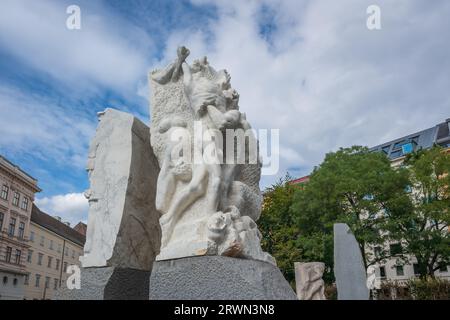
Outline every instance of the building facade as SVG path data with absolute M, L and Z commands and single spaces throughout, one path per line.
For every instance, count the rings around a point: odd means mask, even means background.
M 41 191 L 37 185 L 37 180 L 32 177 L 15 165 L 10 162 L 4 157 L 0 156 L 0 264 L 0 299 L 24 299 L 24 285 L 26 278 L 26 261 L 24 257 L 29 248 L 28 238 L 32 205 L 36 193 Z
M 83 248 L 85 240 L 85 236 L 77 231 L 68 224 L 41 211 L 37 206 L 33 205 L 32 209 L 31 218 L 29 240 L 30 245 L 26 254 L 26 269 L 27 273 L 25 277 L 25 299 L 52 299 L 57 289 L 62 286 L 66 286 L 66 282 L 69 275 L 67 271 L 69 265 L 80 265 L 79 256 L 83 254 Z

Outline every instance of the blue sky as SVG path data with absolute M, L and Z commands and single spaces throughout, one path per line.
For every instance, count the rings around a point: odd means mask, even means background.
M 450 42 L 450 1 L 409 0 L 387 1 L 344 0 L 340 1 L 310 0 L 213 1 L 205 0 L 179 1 L 61 1 L 41 0 L 35 1 L 3 0 L 0 15 L 0 153 L 37 178 L 43 192 L 37 195 L 37 204 L 51 214 L 59 215 L 72 222 L 87 219 L 87 204 L 82 194 L 89 184 L 84 169 L 89 142 L 95 132 L 97 112 L 110 107 L 130 112 L 149 124 L 147 74 L 149 70 L 163 66 L 175 57 L 177 45 L 186 45 L 191 51 L 191 60 L 206 55 L 215 68 L 225 68 L 231 73 L 233 85 L 241 95 L 241 108 L 255 128 L 280 129 L 280 170 L 278 176 L 263 177 L 262 187 L 274 182 L 288 171 L 294 176 L 305 175 L 322 160 L 326 152 L 355 144 L 372 146 L 431 126 L 450 117 Z M 369 31 L 366 26 L 366 8 L 372 4 L 380 5 L 382 30 Z M 81 30 L 67 30 L 65 23 L 67 18 L 66 7 L 76 3 L 81 9 Z

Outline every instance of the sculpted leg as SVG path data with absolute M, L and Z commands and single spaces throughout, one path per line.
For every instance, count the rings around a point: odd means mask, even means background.
M 180 214 L 196 200 L 205 193 L 206 189 L 206 177 L 208 172 L 204 165 L 194 166 L 193 177 L 187 188 L 178 193 L 174 198 L 169 210 L 166 214 L 161 217 L 160 221 L 161 225 L 165 225 L 165 230 L 162 241 L 162 245 L 165 246 L 170 239 L 175 225 L 178 219 Z

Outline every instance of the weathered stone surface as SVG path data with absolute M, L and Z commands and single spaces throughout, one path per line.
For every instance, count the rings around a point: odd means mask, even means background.
M 140 121 L 129 114 L 112 109 L 107 109 L 99 115 L 99 123 L 96 134 L 91 144 L 89 152 L 88 168 L 90 183 L 90 189 L 85 192 L 89 202 L 89 212 L 86 243 L 84 249 L 84 256 L 80 257 L 83 267 L 104 267 L 109 266 L 123 268 L 129 268 L 150 271 L 155 257 L 159 253 L 161 232 L 158 219 L 160 215 L 155 207 L 156 181 L 159 171 L 159 167 L 150 145 L 149 128 Z
M 366 285 L 366 272 L 362 258 L 361 252 L 358 244 L 347 224 L 339 223 L 334 225 L 334 272 L 336 280 L 338 300 L 369 300 L 369 291 Z
M 95 267 L 91 268 L 81 268 L 81 282 L 80 289 L 74 289 L 70 290 L 63 286 L 55 293 L 54 299 L 59 300 L 148 300 L 149 288 L 149 282 L 150 272 L 146 271 L 126 268 L 102 267 Z
M 322 279 L 323 273 L 325 268 L 325 264 L 321 262 L 315 262 L 305 263 L 295 262 L 294 265 L 295 269 L 296 289 L 297 295 L 300 300 L 326 300 L 324 292 L 324 282 Z
M 185 299 L 204 300 L 297 300 L 296 295 L 277 267 L 272 264 L 261 261 L 220 256 L 200 256 L 164 261 L 156 261 L 154 265 L 150 280 L 150 300 L 181 300 Z
M 255 222 L 260 217 L 262 198 L 259 186 L 261 167 L 258 151 L 258 142 L 244 113 L 239 112 L 239 94 L 231 87 L 230 77 L 226 70 L 216 70 L 209 65 L 206 57 L 195 61 L 190 65 L 184 62 L 190 51 L 181 46 L 178 50 L 178 58 L 164 69 L 153 71 L 148 78 L 152 89 L 151 114 L 151 143 L 161 169 L 158 179 L 156 206 L 162 215 L 160 221 L 162 232 L 161 251 L 156 260 L 163 260 L 202 255 L 221 255 L 260 260 L 275 264 L 274 258 L 260 249 L 260 235 Z M 229 132 L 238 135 L 243 139 L 226 136 Z M 214 137 L 206 139 L 205 134 Z

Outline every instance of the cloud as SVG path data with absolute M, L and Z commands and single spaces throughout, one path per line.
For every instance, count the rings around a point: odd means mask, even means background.
M 196 5 L 212 4 L 217 6 L 218 20 L 205 21 L 205 27 L 199 30 L 185 30 L 173 33 L 168 41 L 163 61 L 174 59 L 177 45 L 185 44 L 192 50 L 190 60 L 207 54 L 211 64 L 217 68 L 226 68 L 232 76 L 232 84 L 239 92 L 241 109 L 255 128 L 280 128 L 280 151 L 281 169 L 278 176 L 283 176 L 287 168 L 304 168 L 298 174 L 306 174 L 321 161 L 327 152 L 356 144 L 373 146 L 434 125 L 449 117 L 450 103 L 446 88 L 450 88 L 450 59 L 450 43 L 446 40 L 450 35 L 450 3 L 446 1 L 427 2 L 403 0 L 395 1 L 376 1 L 381 8 L 382 30 L 370 31 L 366 28 L 367 8 L 373 1 L 350 0 L 342 1 L 280 1 L 276 0 L 256 1 L 215 1 L 195 0 Z M 274 181 L 276 177 L 265 177 L 263 185 Z
M 2 2 L 2 9 L 0 13 L 0 44 L 2 48 L 23 61 L 39 72 L 47 74 L 69 85 L 78 92 L 84 90 L 91 90 L 98 86 L 135 93 L 137 80 L 146 76 L 146 71 L 148 66 L 147 57 L 152 55 L 153 42 L 147 33 L 115 15 L 111 15 L 108 10 L 96 6 L 91 2 L 84 1 L 80 4 L 81 12 L 81 30 L 70 30 L 66 28 L 66 20 L 69 16 L 66 12 L 66 8 L 70 3 L 43 0 L 39 1 L 6 0 Z
M 46 98 L 35 94 L 24 93 L 14 88 L 0 86 L 0 108 L 2 116 L 0 118 L 0 146 L 9 153 L 31 154 L 39 160 L 51 162 L 54 168 L 64 166 L 68 170 L 81 169 L 85 167 L 88 144 L 95 131 L 96 119 L 91 119 L 82 112 L 75 112 L 66 105 L 61 106 L 55 103 L 51 97 Z
M 67 221 L 70 222 L 72 227 L 81 221 L 87 224 L 88 202 L 83 193 L 70 193 L 68 194 L 56 195 L 51 197 L 37 198 L 35 201 L 36 205 L 43 211 L 48 214 L 53 216 L 57 216 L 61 217 L 63 221 Z

